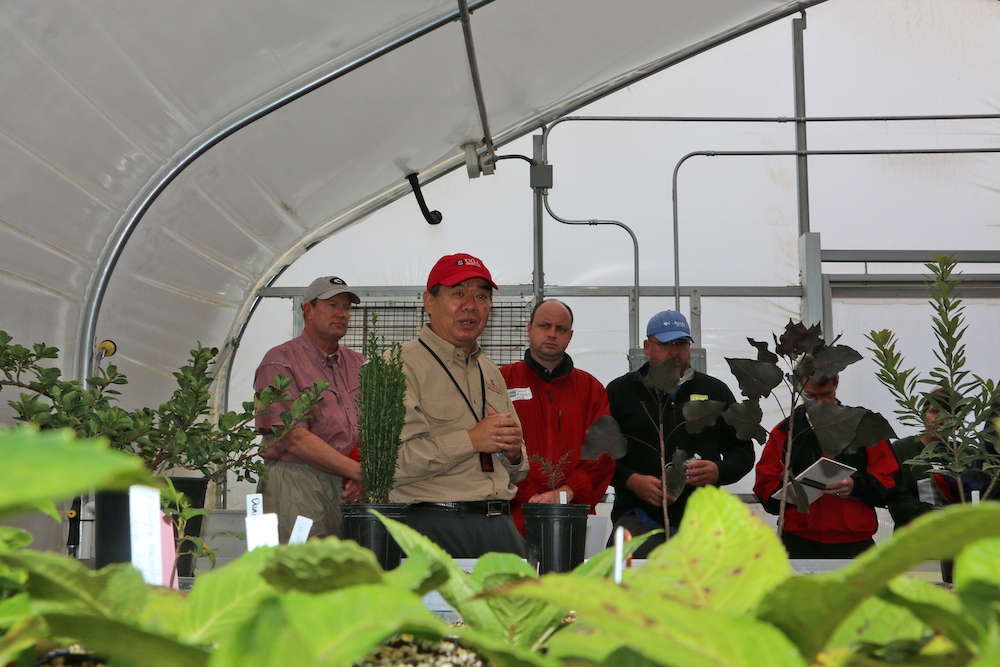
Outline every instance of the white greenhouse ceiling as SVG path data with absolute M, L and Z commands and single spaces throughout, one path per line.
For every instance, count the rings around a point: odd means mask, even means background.
M 176 370 L 196 341 L 222 347 L 253 302 L 255 294 L 307 247 L 410 191 L 404 175 L 418 171 L 426 181 L 464 164 L 462 144 L 484 139 L 457 0 L 358 1 L 172 0 L 168 2 L 13 0 L 0 5 L 0 327 L 23 344 L 42 341 L 62 349 L 60 365 L 71 378 L 89 371 L 95 342 L 108 338 L 118 343 L 117 363 L 131 376 L 130 404 L 165 398 Z M 494 0 L 468 3 L 489 128 L 499 145 L 605 94 L 754 27 L 785 17 L 816 3 L 769 0 L 619 0 Z M 376 256 L 378 247 L 353 249 Z

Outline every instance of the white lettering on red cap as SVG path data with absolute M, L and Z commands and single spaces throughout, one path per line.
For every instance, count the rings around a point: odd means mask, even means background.
M 482 263 L 475 259 L 470 257 L 464 260 L 458 260 L 457 264 L 460 265 L 464 264 L 478 267 L 483 268 Z

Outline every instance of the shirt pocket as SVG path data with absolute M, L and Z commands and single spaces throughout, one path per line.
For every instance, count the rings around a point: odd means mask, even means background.
M 433 400 L 425 400 L 421 403 L 420 407 L 430 426 L 438 426 L 455 423 L 462 419 L 463 415 L 470 416 L 468 408 L 463 401 L 451 399 L 437 399 Z

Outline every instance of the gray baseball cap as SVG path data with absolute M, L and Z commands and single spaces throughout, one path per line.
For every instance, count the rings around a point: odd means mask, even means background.
M 327 299 L 338 294 L 344 293 L 348 294 L 352 303 L 356 304 L 360 304 L 360 299 L 357 295 L 353 293 L 344 281 L 338 277 L 332 276 L 328 276 L 318 278 L 312 282 L 306 290 L 304 296 L 304 302 L 310 302 L 316 299 Z

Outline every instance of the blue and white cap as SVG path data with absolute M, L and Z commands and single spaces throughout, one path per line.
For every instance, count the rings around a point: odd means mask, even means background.
M 646 333 L 647 337 L 653 336 L 662 343 L 667 343 L 675 340 L 685 338 L 692 341 L 689 325 L 684 315 L 677 311 L 671 310 L 666 310 L 655 315 L 649 320 Z

